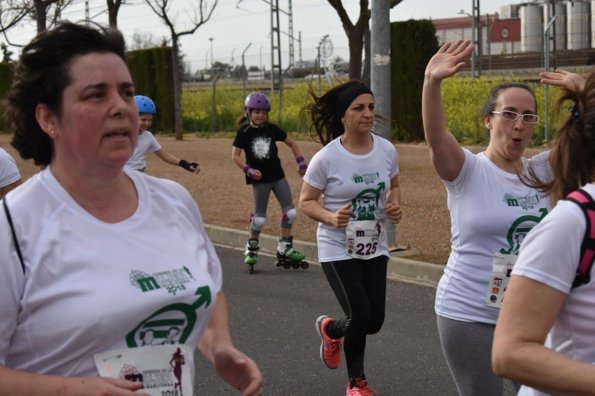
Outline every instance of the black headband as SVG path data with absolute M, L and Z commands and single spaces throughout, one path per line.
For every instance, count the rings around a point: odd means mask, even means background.
M 372 91 L 368 87 L 363 84 L 359 82 L 355 82 L 347 87 L 338 95 L 336 103 L 336 112 L 338 117 L 341 118 L 351 103 L 359 96 L 363 94 L 369 94 L 373 95 Z

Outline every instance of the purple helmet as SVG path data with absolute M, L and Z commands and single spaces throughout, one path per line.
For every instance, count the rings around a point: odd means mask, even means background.
M 266 95 L 260 92 L 252 92 L 246 97 L 244 105 L 244 109 L 247 110 L 255 109 L 258 110 L 263 110 L 270 111 L 271 107 L 270 103 Z
M 135 102 L 139 111 L 139 113 L 144 113 L 155 114 L 157 113 L 155 104 L 154 103 L 149 97 L 141 95 L 136 95 L 135 98 Z

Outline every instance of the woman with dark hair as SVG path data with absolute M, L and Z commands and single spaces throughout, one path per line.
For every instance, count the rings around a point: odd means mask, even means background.
M 401 221 L 398 157 L 394 145 L 388 140 L 373 133 L 372 128 L 375 116 L 373 92 L 360 82 L 352 81 L 334 87 L 320 97 L 312 93 L 313 103 L 304 108 L 311 117 L 312 125 L 323 147 L 313 158 L 306 172 L 299 200 L 301 210 L 319 223 L 317 234 L 318 257 L 328 281 L 346 316 L 336 319 L 323 315 L 316 320 L 316 329 L 322 340 L 320 352 L 322 361 L 329 368 L 334 369 L 339 366 L 343 343 L 349 379 L 346 395 L 370 395 L 374 392 L 368 385 L 364 372 L 364 358 L 367 335 L 379 332 L 384 321 L 387 265 L 389 255 L 386 230 L 386 221 L 396 224 Z
M 595 388 L 595 332 L 595 279 L 592 275 L 595 253 L 595 74 L 591 73 L 586 80 L 578 74 L 559 70 L 541 73 L 543 83 L 555 85 L 563 88 L 564 92 L 559 101 L 559 109 L 569 101 L 573 102 L 568 116 L 556 133 L 551 156 L 554 179 L 550 181 L 532 178 L 532 184 L 550 193 L 557 204 L 547 217 L 533 229 L 522 245 L 496 326 L 492 356 L 494 369 L 497 374 L 522 383 L 519 395 L 528 396 L 552 394 L 593 395 Z
M 551 178 L 547 151 L 527 160 L 522 156 L 530 142 L 534 127 L 539 121 L 535 96 L 527 85 L 520 83 L 507 83 L 498 85 L 491 90 L 483 109 L 482 121 L 489 134 L 489 143 L 485 150 L 476 154 L 461 146 L 453 134 L 449 132 L 441 95 L 441 82 L 454 75 L 462 69 L 473 48 L 470 41 L 459 41 L 444 44 L 427 64 L 422 95 L 422 114 L 425 134 L 434 168 L 446 187 L 451 224 L 451 252 L 444 272 L 436 291 L 435 308 L 441 345 L 447 364 L 460 395 L 467 396 L 503 395 L 503 380 L 492 372 L 490 355 L 494 328 L 503 294 L 522 239 L 549 211 L 551 205 L 546 195 L 522 183 L 518 175 L 527 174 L 529 166 L 546 179 Z
M 41 33 L 23 48 L 7 103 L 14 126 L 13 145 L 24 159 L 32 159 L 44 169 L 4 197 L 0 217 L 0 368 L 0 395 L 85 394 L 138 395 L 142 384 L 120 379 L 99 377 L 98 356 L 107 353 L 133 355 L 147 352 L 168 362 L 163 346 L 142 346 L 147 330 L 152 329 L 158 345 L 167 334 L 164 325 L 174 323 L 180 327 L 171 347 L 189 348 L 191 357 L 196 346 L 213 363 L 221 376 L 245 395 L 260 395 L 262 377 L 255 363 L 232 345 L 219 259 L 206 233 L 198 207 L 187 190 L 174 182 L 123 169 L 135 146 L 139 120 L 134 98 L 134 85 L 124 59 L 124 39 L 118 31 L 64 23 L 54 29 Z

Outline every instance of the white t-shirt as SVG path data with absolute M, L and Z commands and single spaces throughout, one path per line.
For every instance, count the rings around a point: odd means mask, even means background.
M 390 179 L 399 173 L 397 152 L 393 144 L 385 138 L 373 134 L 373 149 L 365 155 L 352 154 L 342 146 L 340 137 L 333 140 L 313 156 L 304 177 L 304 182 L 323 192 L 323 207 L 334 212 L 347 203 L 353 203 L 354 215 L 361 219 L 361 215 L 372 216 L 383 224 L 382 230 L 380 235 L 378 248 L 382 255 L 389 255 L 386 234 L 386 216 L 384 209 L 387 194 L 390 189 Z M 333 227 L 319 222 L 317 233 L 318 249 L 318 259 L 323 262 L 345 260 L 353 258 L 347 254 L 345 229 Z
M 593 271 L 591 281 L 572 290 L 572 284 L 576 275 L 580 254 L 580 249 L 586 227 L 585 215 L 575 203 L 561 200 L 551 212 L 528 236 L 523 242 L 520 253 L 512 274 L 526 277 L 544 284 L 568 295 L 554 324 L 549 332 L 544 345 L 574 360 L 595 364 L 595 286 L 595 277 Z M 518 395 L 529 396 L 546 395 L 545 393 L 523 386 Z M 582 187 L 595 199 L 595 184 L 589 184 Z
M 138 208 L 130 218 L 114 224 L 102 222 L 79 206 L 53 176 L 49 167 L 6 195 L 25 265 L 24 274 L 16 253 L 4 211 L 0 210 L 0 363 L 16 369 L 45 374 L 68 376 L 98 375 L 92 358 L 95 353 L 109 350 L 167 343 L 180 343 L 195 347 L 207 325 L 222 281 L 220 263 L 213 246 L 208 238 L 197 206 L 189 193 L 179 184 L 132 171 L 125 171 L 134 183 L 138 194 Z
M 146 130 L 138 135 L 136 145 L 133 153 L 131 157 L 124 166 L 136 170 L 144 170 L 146 167 L 146 163 L 145 156 L 148 151 L 155 152 L 161 149 L 161 145 L 150 131 Z
M 14 159 L 4 149 L 0 148 L 0 188 L 7 186 L 21 179 L 21 176 Z
M 460 173 L 454 181 L 443 181 L 447 190 L 447 201 L 451 222 L 451 252 L 445 269 L 437 288 L 435 302 L 435 311 L 438 315 L 455 320 L 495 324 L 499 309 L 487 306 L 484 301 L 492 271 L 492 263 L 496 253 L 516 255 L 522 241 L 531 228 L 537 224 L 549 211 L 551 206 L 547 197 L 521 183 L 517 175 L 506 172 L 495 165 L 483 153 L 475 154 L 464 148 L 465 161 Z M 545 179 L 551 179 L 551 169 L 547 159 L 548 153 L 544 151 L 531 159 L 536 172 Z M 526 170 L 529 161 L 524 161 Z

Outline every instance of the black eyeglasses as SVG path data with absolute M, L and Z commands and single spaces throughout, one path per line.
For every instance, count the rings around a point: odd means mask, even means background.
M 533 125 L 538 123 L 540 118 L 537 114 L 520 114 L 512 111 L 504 110 L 502 111 L 493 111 L 490 113 L 495 114 L 500 116 L 506 120 L 514 122 L 518 120 L 519 117 L 521 117 L 524 123 Z

